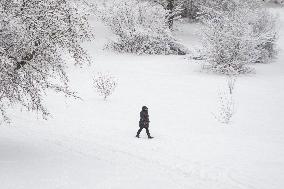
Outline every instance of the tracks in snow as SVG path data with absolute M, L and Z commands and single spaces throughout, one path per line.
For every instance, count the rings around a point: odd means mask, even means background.
M 232 189 L 255 189 L 252 183 L 250 184 L 252 179 L 247 176 L 241 175 L 231 168 L 223 166 L 210 165 L 199 162 L 194 162 L 185 159 L 177 155 L 162 151 L 157 148 L 143 152 L 144 151 L 136 151 L 137 144 L 123 146 L 123 143 L 110 144 L 106 144 L 103 139 L 93 140 L 88 135 L 88 139 L 71 136 L 56 134 L 56 136 L 46 136 L 41 139 L 45 142 L 59 147 L 64 151 L 68 151 L 88 159 L 92 159 L 106 162 L 116 167 L 124 167 L 126 166 L 134 170 L 153 171 L 164 174 L 174 182 L 177 183 L 181 183 L 179 188 L 187 188 L 194 187 L 195 189 L 211 188 L 225 189 L 229 187 Z M 25 129 L 20 132 L 28 137 L 30 135 L 34 135 L 34 131 Z

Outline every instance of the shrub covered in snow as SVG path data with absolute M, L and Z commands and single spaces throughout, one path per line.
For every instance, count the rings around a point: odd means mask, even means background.
M 260 9 L 252 16 L 254 16 L 250 22 L 252 26 L 252 28 L 253 34 L 256 39 L 256 42 L 258 42 L 257 49 L 259 53 L 259 56 L 256 62 L 259 63 L 269 63 L 269 62 L 276 54 L 277 53 L 276 48 L 277 30 L 276 32 L 276 20 L 275 16 L 271 15 L 266 9 Z
M 221 123 L 228 124 L 233 116 L 234 114 L 234 101 L 232 96 L 233 95 L 227 92 L 219 92 L 218 99 L 218 110 L 216 114 L 213 114 L 216 120 L 220 122 Z
M 230 1 L 220 0 L 221 3 L 215 6 L 203 8 L 203 13 L 202 20 L 204 24 L 203 30 L 202 41 L 206 62 L 210 64 L 204 67 L 216 72 L 224 74 L 236 74 L 247 73 L 251 71 L 251 69 L 247 67 L 247 64 L 259 62 L 267 62 L 272 58 L 275 53 L 275 41 L 276 37 L 275 24 L 275 19 L 258 1 L 250 1 L 248 2 L 244 0 L 238 1 Z
M 227 80 L 227 85 L 225 89 L 219 92 L 218 97 L 218 99 L 217 104 L 218 102 L 217 112 L 213 114 L 216 120 L 222 123 L 227 124 L 230 122 L 235 112 L 235 108 L 234 103 L 233 93 L 235 86 L 236 78 L 234 77 L 228 77 Z
M 107 74 L 98 73 L 94 78 L 93 83 L 96 90 L 100 95 L 104 96 L 105 101 L 107 97 L 111 95 L 114 91 L 117 85 L 117 82 L 115 78 L 110 74 L 109 73 Z
M 127 52 L 139 54 L 186 54 L 186 49 L 174 39 L 169 28 L 166 23 L 166 19 L 167 11 L 160 5 L 156 3 L 143 1 L 133 0 L 112 0 L 106 2 L 101 14 L 105 22 L 111 29 L 118 38 L 112 42 L 108 45 L 113 49 L 120 52 Z

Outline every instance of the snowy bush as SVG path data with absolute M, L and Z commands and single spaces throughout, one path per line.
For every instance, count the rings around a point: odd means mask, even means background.
M 96 90 L 100 95 L 104 96 L 105 101 L 109 95 L 110 96 L 114 91 L 117 85 L 117 82 L 115 78 L 110 74 L 109 73 L 107 74 L 98 73 L 94 78 L 93 80 L 94 86 Z
M 219 92 L 218 101 L 218 113 L 216 114 L 214 114 L 215 119 L 221 123 L 223 123 L 228 124 L 230 121 L 234 113 L 234 103 L 232 95 L 227 92 Z
M 209 65 L 204 66 L 204 68 L 220 73 L 230 75 L 246 73 L 253 71 L 247 65 L 251 63 L 262 62 L 267 62 L 272 58 L 275 53 L 275 41 L 276 37 L 275 26 L 275 20 L 266 9 L 264 9 L 260 3 L 256 1 L 248 1 L 243 0 L 237 1 L 233 1 L 219 0 L 221 3 L 209 8 L 207 7 L 203 8 L 203 12 L 202 21 L 204 25 L 202 37 L 203 51 L 206 61 Z
M 56 1 L 52 0 L 36 0 L 30 1 L 8 0 L 1 0 L 0 3 L 0 116 L 4 121 L 8 121 L 8 117 L 5 110 L 13 105 L 20 105 L 30 111 L 37 111 L 42 114 L 44 118 L 49 114 L 43 103 L 43 99 L 47 90 L 50 89 L 57 92 L 61 92 L 69 96 L 76 96 L 73 92 L 68 89 L 68 78 L 65 71 L 67 61 L 62 56 L 62 52 L 69 52 L 77 64 L 88 61 L 88 57 L 81 45 L 84 41 L 92 39 L 93 35 L 88 23 L 88 17 L 78 6 L 79 0 L 75 2 L 60 0 Z
M 217 113 L 213 114 L 217 121 L 221 122 L 222 123 L 228 124 L 230 121 L 235 112 L 235 110 L 233 94 L 236 78 L 234 77 L 228 77 L 227 81 L 227 85 L 225 90 L 220 91 L 218 95 L 218 108 Z
M 256 63 L 269 63 L 269 61 L 273 58 L 274 58 L 277 53 L 276 48 L 276 41 L 277 37 L 276 26 L 276 20 L 275 16 L 271 15 L 266 9 L 260 9 L 262 10 L 257 10 L 255 14 L 253 16 L 250 22 L 252 27 L 253 34 L 256 39 L 257 43 L 258 41 L 257 48 L 259 55 L 257 60 Z
M 135 0 L 112 0 L 106 2 L 101 14 L 105 22 L 111 29 L 117 37 L 117 39 L 112 41 L 109 45 L 109 47 L 117 51 L 122 52 L 127 52 L 139 54 L 185 54 L 187 49 L 177 42 L 173 37 L 170 30 L 167 25 L 166 22 L 167 11 L 160 5 L 152 2 L 141 1 Z

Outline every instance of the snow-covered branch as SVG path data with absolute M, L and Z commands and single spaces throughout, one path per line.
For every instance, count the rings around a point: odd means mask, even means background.
M 4 0 L 0 2 L 0 63 L 1 67 L 0 74 L 0 91 L 1 95 L 0 104 L 1 114 L 3 119 L 8 120 L 4 111 L 12 105 L 20 104 L 28 110 L 40 111 L 45 118 L 49 114 L 43 104 L 44 97 L 46 89 L 51 89 L 57 92 L 61 92 L 67 95 L 76 97 L 75 93 L 71 92 L 68 88 L 68 78 L 65 72 L 67 65 L 61 55 L 62 51 L 68 51 L 78 65 L 89 61 L 86 51 L 81 46 L 82 42 L 93 38 L 92 31 L 88 23 L 88 16 L 85 12 L 80 10 L 78 4 L 82 1 L 57 0 L 59 1 L 48 0 L 44 1 L 38 0 L 29 1 L 29 0 L 20 1 L 16 0 Z

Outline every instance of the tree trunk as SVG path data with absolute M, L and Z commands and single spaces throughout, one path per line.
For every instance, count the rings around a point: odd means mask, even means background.
M 169 12 L 168 21 L 168 25 L 170 29 L 173 29 L 174 13 L 173 15 L 174 7 L 174 0 L 168 0 L 167 7 L 166 7 Z

